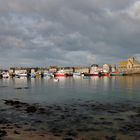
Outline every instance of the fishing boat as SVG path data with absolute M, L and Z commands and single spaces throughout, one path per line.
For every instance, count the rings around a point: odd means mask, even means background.
M 61 76 L 59 77 L 63 76 L 61 77 L 66 76 L 66 73 L 63 71 L 65 70 L 60 70 L 58 71 L 55 73 L 54 72 L 54 76 L 58 77 Z
M 111 71 L 110 76 L 126 76 L 127 74 L 123 72 L 112 72 Z

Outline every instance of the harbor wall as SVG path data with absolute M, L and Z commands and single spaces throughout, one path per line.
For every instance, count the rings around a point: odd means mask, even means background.
M 126 72 L 128 74 L 140 74 L 140 68 L 129 68 L 131 69 L 125 68 L 118 68 L 118 71 L 121 72 Z

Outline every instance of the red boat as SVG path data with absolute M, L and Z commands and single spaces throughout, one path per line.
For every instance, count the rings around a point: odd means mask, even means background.
M 66 74 L 63 70 L 59 70 L 61 71 L 56 71 L 58 72 L 54 73 L 54 76 L 59 77 L 57 76 L 61 77 L 60 76 L 62 77 L 67 75 Z
M 102 73 L 102 76 L 110 76 L 110 73 Z

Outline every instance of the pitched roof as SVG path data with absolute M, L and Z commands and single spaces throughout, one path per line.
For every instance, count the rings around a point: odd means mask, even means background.
M 123 65 L 127 65 L 129 63 L 127 61 L 123 61 L 118 64 L 122 66 Z

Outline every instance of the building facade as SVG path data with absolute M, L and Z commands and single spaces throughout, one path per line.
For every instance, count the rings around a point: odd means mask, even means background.
M 97 64 L 93 64 L 92 66 L 91 64 L 90 71 L 91 74 L 95 72 L 99 71 L 99 66 Z
M 80 73 L 89 73 L 89 67 L 74 67 L 73 72 Z
M 111 65 L 107 64 L 104 64 L 103 67 L 103 71 L 104 73 L 108 73 L 111 72 Z
M 133 57 L 132 57 L 127 60 L 129 61 L 124 61 L 119 63 L 119 71 L 124 71 L 128 73 L 140 73 L 140 62 Z

